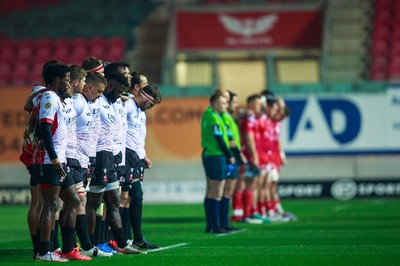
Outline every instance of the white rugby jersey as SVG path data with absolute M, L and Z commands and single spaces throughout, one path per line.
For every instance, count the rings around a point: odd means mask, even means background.
M 42 95 L 40 102 L 39 113 L 39 123 L 41 124 L 45 123 L 52 124 L 51 130 L 53 141 L 53 146 L 58 158 L 61 163 L 66 163 L 66 155 L 67 141 L 64 141 L 68 138 L 67 133 L 66 114 L 64 111 L 64 107 L 58 95 L 53 91 L 44 91 Z M 44 164 L 51 164 L 51 160 L 46 150 L 43 160 Z
M 79 161 L 82 168 L 87 168 L 89 163 L 89 157 L 91 145 L 91 139 L 92 135 L 91 131 L 92 127 L 92 114 L 88 102 L 81 92 L 71 97 L 76 114 L 76 124 L 77 146 L 77 155 L 76 159 Z
M 134 100 L 128 99 L 125 104 L 126 111 L 127 115 L 127 128 L 126 143 L 126 147 L 136 152 L 141 160 L 146 157 L 145 146 L 145 140 L 147 131 L 146 128 L 146 117 L 145 112 L 141 111 Z
M 66 157 L 68 158 L 77 159 L 77 145 L 76 124 L 76 113 L 74 108 L 72 102 L 71 98 L 68 98 L 64 100 L 64 107 L 65 119 L 64 117 L 67 127 L 67 144 Z
M 38 93 L 32 100 L 32 103 L 35 108 L 40 102 L 42 92 Z M 46 90 L 46 87 L 39 85 L 35 85 L 31 93 L 31 95 L 39 91 L 43 91 Z
M 123 144 L 122 143 L 124 142 L 122 130 L 123 130 L 123 120 L 127 118 L 124 117 L 124 107 L 122 103 L 121 98 L 118 98 L 116 102 L 112 104 L 115 114 L 114 137 L 113 144 L 113 154 L 114 156 L 118 154 L 118 153 L 122 151 Z
M 116 115 L 113 107 L 110 101 L 103 95 L 99 97 L 100 101 L 100 129 L 99 136 L 97 144 L 97 152 L 102 151 L 109 151 L 114 153 L 114 143 L 115 125 Z
M 116 142 L 115 142 L 117 149 L 120 144 L 119 148 L 122 154 L 122 160 L 119 166 L 125 166 L 126 143 L 127 120 L 126 113 L 126 108 L 120 98 L 113 105 L 115 112 L 120 114 L 119 119 L 120 117 L 119 122 L 120 130 L 118 130 L 119 134 L 115 134 Z
M 89 101 L 88 103 L 90 111 L 91 109 L 92 119 L 92 127 L 90 130 L 91 135 L 90 136 L 90 141 L 89 145 L 90 145 L 89 153 L 89 157 L 96 157 L 97 145 L 97 144 L 99 137 L 101 124 L 100 117 L 100 97 L 99 97 L 94 101 Z

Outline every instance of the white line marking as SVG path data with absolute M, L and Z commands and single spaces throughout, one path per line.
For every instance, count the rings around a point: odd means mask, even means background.
M 155 252 L 169 249 L 174 248 L 176 248 L 182 246 L 188 245 L 190 243 L 181 243 L 179 244 L 172 245 L 170 246 L 162 247 L 157 249 L 147 250 L 148 253 L 153 252 Z
M 333 209 L 334 212 L 337 212 L 347 210 L 352 208 L 351 206 L 345 205 L 338 205 L 340 206 L 335 206 Z
M 216 234 L 217 237 L 218 235 L 218 237 L 230 235 L 240 233 L 248 230 L 248 228 L 244 228 L 236 231 L 234 231 L 227 233 Z

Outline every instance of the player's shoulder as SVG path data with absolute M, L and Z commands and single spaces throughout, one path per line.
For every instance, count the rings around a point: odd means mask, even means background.
M 42 94 L 42 100 L 45 100 L 53 98 L 59 98 L 58 96 L 55 92 L 51 90 L 46 90 L 48 91 L 44 91 Z
M 83 95 L 81 93 L 77 93 L 72 96 L 71 97 L 72 100 L 75 101 L 82 100 L 83 99 Z

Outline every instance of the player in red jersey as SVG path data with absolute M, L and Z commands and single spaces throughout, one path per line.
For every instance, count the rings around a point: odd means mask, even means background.
M 242 196 L 240 197 L 241 190 L 243 189 L 243 182 L 239 178 L 234 194 L 235 202 L 238 198 L 242 198 L 243 206 L 243 221 L 249 223 L 262 223 L 263 221 L 255 217 L 252 217 L 252 210 L 254 210 L 254 196 L 259 185 L 260 163 L 264 164 L 264 158 L 260 157 L 259 150 L 261 138 L 260 133 L 260 122 L 259 118 L 261 114 L 262 101 L 260 95 L 253 95 L 248 97 L 247 102 L 247 107 L 246 116 L 240 121 L 239 128 L 241 136 L 242 152 L 248 161 L 248 165 L 244 166 L 241 171 L 244 175 L 244 188 Z M 238 206 L 234 206 L 235 209 Z

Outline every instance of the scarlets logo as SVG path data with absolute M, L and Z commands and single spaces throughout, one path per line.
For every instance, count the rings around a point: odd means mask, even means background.
M 250 45 L 271 44 L 273 40 L 265 35 L 265 34 L 272 29 L 274 25 L 278 20 L 278 16 L 274 14 L 270 14 L 257 18 L 249 18 L 239 19 L 235 17 L 225 15 L 221 15 L 219 18 L 225 29 L 231 33 L 242 36 L 241 38 L 235 37 L 229 37 L 226 39 L 226 43 L 231 46 L 240 45 Z M 261 35 L 255 38 L 253 35 Z

